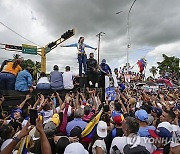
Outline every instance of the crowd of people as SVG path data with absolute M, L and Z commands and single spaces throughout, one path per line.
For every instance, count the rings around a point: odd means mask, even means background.
M 99 93 L 96 88 L 92 89 L 87 88 L 85 92 L 82 93 L 77 91 L 76 93 L 71 92 L 67 93 L 64 99 L 56 92 L 54 92 L 49 96 L 38 93 L 34 103 L 32 105 L 28 102 L 31 97 L 31 94 L 26 95 L 25 99 L 16 108 L 11 111 L 10 115 L 6 114 L 2 107 L 1 107 L 0 128 L 1 150 L 1 154 L 18 153 L 20 149 L 22 141 L 28 134 L 29 139 L 26 148 L 26 152 L 31 153 L 66 153 L 75 153 L 79 154 L 83 153 L 102 154 L 118 154 L 122 153 L 127 154 L 143 153 L 144 154 L 150 153 L 157 154 L 165 153 L 170 154 L 179 154 L 180 150 L 180 96 L 179 89 L 177 88 L 160 87 L 156 93 L 146 91 L 141 87 L 135 87 L 125 83 L 125 77 L 126 73 L 123 73 L 117 69 L 115 69 L 116 79 L 111 81 L 109 86 L 115 87 L 115 95 L 106 95 L 105 102 L 102 102 L 99 97 Z M 36 123 L 33 127 L 30 123 L 30 112 L 31 108 L 37 110 L 39 117 L 36 119 Z M 97 119 L 98 113 L 101 113 L 98 121 L 88 137 L 82 135 L 84 131 L 88 129 L 90 124 Z M 130 80 L 133 84 L 142 80 L 142 77 L 134 73 Z M 4 98 L 1 93 L 0 100 L 0 107 L 4 103 Z M 57 72 L 57 66 L 55 66 L 52 74 Z M 124 83 L 124 88 L 122 88 L 122 83 Z M 43 74 L 41 78 L 46 77 Z
M 59 68 L 56 64 L 53 69 L 48 78 L 44 72 L 41 72 L 39 76 L 38 81 L 34 82 L 32 76 L 32 70 L 28 65 L 27 67 L 23 69 L 21 68 L 21 64 L 23 60 L 21 57 L 13 62 L 9 62 L 4 65 L 1 66 L 3 66 L 1 71 L 0 74 L 0 90 L 15 90 L 23 92 L 27 92 L 28 91 L 32 88 L 36 88 L 42 90 L 46 90 L 50 89 L 55 90 L 69 89 L 73 89 L 74 87 L 73 83 L 73 79 L 76 75 L 72 72 L 70 70 L 70 66 L 66 66 L 65 68 L 65 72 L 62 74 L 63 73 L 59 72 Z
M 0 91 L 0 154 L 22 153 L 51 154 L 112 154 L 180 154 L 180 94 L 179 87 L 170 87 L 166 85 L 157 85 L 155 90 L 148 90 L 143 87 L 144 75 L 139 73 L 129 72 L 122 68 L 115 68 L 113 72 L 104 58 L 99 66 L 92 52 L 87 60 L 84 49 L 86 47 L 96 49 L 84 44 L 83 45 L 84 38 L 80 38 L 78 43 L 82 43 L 81 46 L 77 44 L 65 46 L 67 47 L 75 47 L 80 48 L 78 58 L 81 68 L 78 76 L 82 76 L 82 63 L 86 73 L 83 75 L 88 78 L 88 85 L 83 91 L 77 90 L 67 92 L 63 98 L 58 91 L 64 89 L 73 90 L 77 83 L 73 80 L 76 75 L 71 72 L 70 66 L 65 66 L 65 72 L 61 73 L 57 65 L 54 66 L 48 78 L 44 72 L 40 73 L 38 81 L 34 85 L 31 73 L 31 68 L 27 67 L 22 71 L 21 64 L 24 59 L 20 58 L 12 62 L 8 61 L 1 67 L 0 78 L 0 90 L 19 90 L 17 91 L 28 92 L 23 101 L 21 102 L 9 112 L 5 111 L 2 104 L 5 103 L 5 98 Z M 100 93 L 98 89 L 99 77 L 100 74 L 105 76 L 105 102 L 100 97 Z M 33 96 L 35 88 L 42 90 L 48 90 L 53 90 L 47 94 L 39 93 Z M 31 97 L 34 97 L 34 102 L 30 103 Z M 165 76 L 170 78 L 172 76 Z

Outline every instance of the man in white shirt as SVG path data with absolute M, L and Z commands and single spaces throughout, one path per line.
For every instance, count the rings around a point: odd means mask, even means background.
M 146 150 L 150 152 L 151 153 L 155 150 L 155 146 L 149 142 L 147 141 L 149 141 L 147 137 L 143 137 L 137 136 L 137 133 L 139 129 L 139 125 L 136 120 L 135 118 L 131 117 L 127 117 L 122 123 L 122 128 L 125 136 L 123 137 L 115 137 L 112 142 L 110 150 L 110 154 L 116 154 L 116 153 L 120 154 L 124 154 L 125 147 L 129 145 L 130 148 L 132 148 L 136 147 L 141 146 L 140 148 L 141 152 Z
M 63 81 L 64 89 L 68 89 L 69 90 L 74 88 L 73 81 L 74 76 L 75 76 L 70 70 L 70 66 L 66 66 L 65 68 L 65 72 L 63 74 Z

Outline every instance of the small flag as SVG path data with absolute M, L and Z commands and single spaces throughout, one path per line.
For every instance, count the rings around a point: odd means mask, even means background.
M 145 58 L 140 58 L 142 59 L 138 60 L 137 64 L 140 70 L 139 71 L 141 74 L 144 70 L 145 67 L 146 69 L 147 62 Z

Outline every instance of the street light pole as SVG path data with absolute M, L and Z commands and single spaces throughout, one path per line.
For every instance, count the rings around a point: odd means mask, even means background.
M 127 46 L 126 50 L 127 62 L 126 67 L 127 65 L 127 71 L 129 71 L 129 55 L 130 41 L 129 27 L 129 19 L 131 11 L 133 6 L 136 1 L 137 0 L 134 0 L 128 12 L 127 21 Z M 116 13 L 117 15 L 123 12 L 124 11 L 120 11 Z
M 134 5 L 136 1 L 137 0 L 134 0 L 128 12 L 127 23 L 127 50 L 126 48 L 127 52 L 127 72 L 129 72 L 129 65 L 130 67 L 129 62 L 129 52 L 130 44 L 130 40 L 129 27 L 129 19 L 132 8 Z
M 100 61 L 100 44 L 101 36 L 104 36 L 102 35 L 106 33 L 103 32 L 101 32 L 96 35 L 98 38 L 98 65 Z

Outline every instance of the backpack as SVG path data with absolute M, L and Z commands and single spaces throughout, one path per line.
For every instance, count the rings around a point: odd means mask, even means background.
M 150 152 L 143 146 L 139 145 L 135 147 L 131 148 L 132 145 L 128 144 L 123 148 L 123 150 L 124 154 L 150 154 Z

